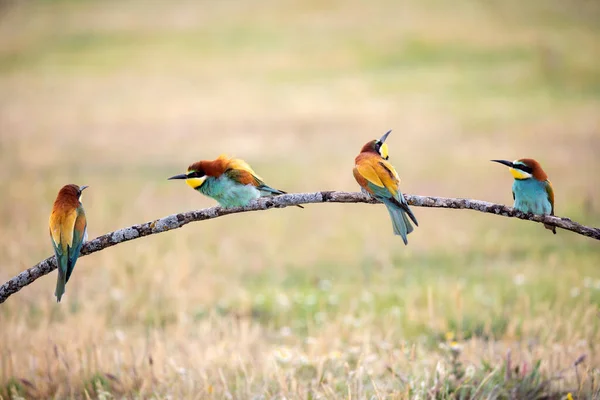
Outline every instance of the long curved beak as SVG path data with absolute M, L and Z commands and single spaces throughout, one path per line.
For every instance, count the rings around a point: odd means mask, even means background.
M 390 130 L 384 134 L 379 140 L 380 143 L 384 143 L 387 138 L 391 132 L 393 130 Z
M 186 179 L 188 178 L 187 174 L 180 174 L 178 175 L 173 176 L 169 178 L 168 179 L 168 180 L 172 180 L 179 179 L 179 180 Z
M 490 161 L 499 163 L 507 166 L 513 168 L 514 166 L 514 165 L 511 161 L 503 160 L 490 160 Z
M 81 193 L 84 189 L 85 189 L 89 187 L 88 185 L 81 185 L 79 189 Z

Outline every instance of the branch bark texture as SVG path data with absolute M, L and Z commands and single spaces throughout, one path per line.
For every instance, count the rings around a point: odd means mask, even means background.
M 380 202 L 361 193 L 330 191 L 321 191 L 312 193 L 296 193 L 258 199 L 247 206 L 226 209 L 218 206 L 205 209 L 176 214 L 152 221 L 128 227 L 103 235 L 85 243 L 81 251 L 81 256 L 88 255 L 120 243 L 179 228 L 191 222 L 207 220 L 235 213 L 264 210 L 313 203 L 363 203 L 376 204 Z M 509 217 L 517 218 L 555 226 L 585 236 L 600 240 L 600 228 L 584 226 L 567 218 L 537 215 L 522 213 L 510 207 L 478 200 L 427 196 L 404 195 L 410 205 L 420 207 L 460 209 L 467 209 Z M 56 269 L 56 256 L 51 256 L 19 274 L 0 286 L 0 303 L 32 282 Z

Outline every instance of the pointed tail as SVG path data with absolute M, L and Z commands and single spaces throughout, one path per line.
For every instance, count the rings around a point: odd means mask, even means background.
M 260 185 L 256 188 L 260 191 L 261 197 L 266 197 L 276 195 L 287 194 L 286 192 L 276 189 L 272 188 L 265 184 Z M 301 205 L 295 205 L 300 208 L 305 208 Z
M 384 201 L 390 215 L 392 222 L 394 234 L 401 236 L 402 240 L 406 246 L 408 242 L 407 239 L 407 235 L 411 233 L 414 229 L 409 219 L 409 216 L 416 224 L 416 219 L 412 213 L 412 211 L 408 208 L 408 213 L 403 209 L 399 207 L 391 201 Z
M 57 302 L 61 301 L 62 296 L 65 292 L 66 283 L 67 279 L 67 265 L 68 259 L 66 255 L 59 256 L 60 255 L 56 254 L 58 266 L 57 268 L 58 272 L 57 281 L 55 292 L 55 296 L 57 297 Z
M 58 269 L 57 285 L 56 283 L 55 295 L 57 298 L 57 302 L 60 302 L 62 296 L 65 292 L 66 280 L 66 275 L 65 273 L 61 271 L 60 266 Z

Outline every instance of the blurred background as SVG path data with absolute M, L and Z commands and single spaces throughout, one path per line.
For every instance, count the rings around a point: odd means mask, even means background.
M 390 129 L 390 159 L 400 174 L 404 193 L 478 199 L 511 205 L 512 178 L 506 168 L 488 160 L 532 157 L 540 161 L 555 186 L 557 214 L 591 226 L 600 225 L 600 2 L 529 1 L 352 0 L 178 1 L 31 1 L 0 1 L 0 277 L 3 282 L 53 253 L 46 225 L 53 201 L 62 184 L 90 185 L 83 198 L 90 238 L 130 225 L 216 204 L 168 176 L 184 172 L 190 163 L 225 153 L 245 159 L 271 186 L 291 192 L 358 189 L 351 172 L 360 146 Z M 599 385 L 600 247 L 596 241 L 560 229 L 555 236 L 538 224 L 469 211 L 413 208 L 420 224 L 405 247 L 394 235 L 385 207 L 361 204 L 319 204 L 218 218 L 110 248 L 80 260 L 61 304 L 54 303 L 55 272 L 40 279 L 0 305 L 0 396 L 34 398 L 136 397 L 212 398 L 337 398 L 440 396 L 470 387 L 491 390 L 486 384 L 522 387 L 529 374 L 561 378 L 540 386 L 546 393 L 584 395 Z M 570 366 L 583 354 L 588 358 L 575 369 Z M 498 373 L 508 366 L 516 373 Z

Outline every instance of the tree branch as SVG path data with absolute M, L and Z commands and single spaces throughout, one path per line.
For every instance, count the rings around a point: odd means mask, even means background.
M 329 191 L 322 192 L 289 194 L 258 199 L 247 206 L 227 209 L 218 206 L 205 209 L 176 214 L 152 221 L 118 230 L 98 237 L 84 245 L 81 251 L 81 257 L 124 242 L 182 227 L 191 222 L 200 221 L 236 213 L 272 209 L 311 203 L 364 203 L 375 204 L 380 202 L 360 193 Z M 506 206 L 477 200 L 409 195 L 404 195 L 411 206 L 459 209 L 467 209 L 509 217 L 513 217 L 559 227 L 600 241 L 600 228 L 587 227 L 565 218 L 528 214 L 522 213 Z M 10 296 L 56 268 L 56 260 L 53 255 L 19 274 L 0 286 L 0 303 L 4 302 Z

